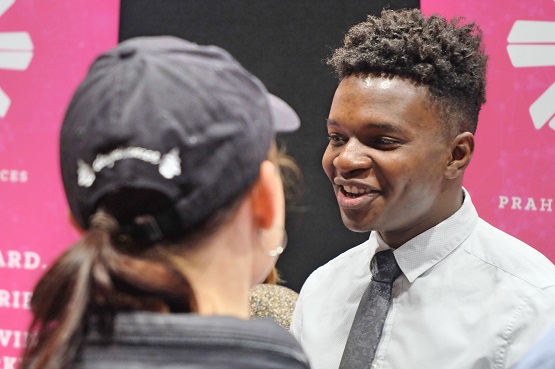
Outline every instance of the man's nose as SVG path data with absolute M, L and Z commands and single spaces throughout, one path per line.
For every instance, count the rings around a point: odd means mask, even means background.
M 372 167 L 372 161 L 368 153 L 368 148 L 357 140 L 355 139 L 349 139 L 346 144 L 342 147 L 341 151 L 337 157 L 333 160 L 333 164 L 338 171 L 343 174 L 351 173 L 354 171 L 366 170 Z

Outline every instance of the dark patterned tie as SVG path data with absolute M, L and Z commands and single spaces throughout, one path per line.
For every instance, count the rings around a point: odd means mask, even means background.
M 370 267 L 372 275 L 372 280 L 363 295 L 355 316 L 347 341 L 340 364 L 339 369 L 359 369 L 370 368 L 381 336 L 385 319 L 387 315 L 391 299 L 392 285 L 394 281 L 402 272 L 397 263 L 393 254 L 393 250 L 389 249 L 375 254 L 371 262 Z

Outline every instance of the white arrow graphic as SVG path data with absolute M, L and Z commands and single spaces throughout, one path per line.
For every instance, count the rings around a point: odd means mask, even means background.
M 15 3 L 15 0 L 0 0 L 0 16 Z
M 549 121 L 549 127 L 555 130 L 555 83 L 554 83 L 530 106 L 529 111 L 533 121 L 536 129 L 539 129 L 545 124 Z
M 11 102 L 10 98 L 6 95 L 2 89 L 0 87 L 0 117 L 4 117 L 7 113 L 7 111 L 11 103 Z
M 538 67 L 555 66 L 555 22 L 539 21 L 516 20 L 509 34 L 507 40 L 508 41 L 507 50 L 512 64 L 515 68 L 526 67 Z M 555 82 L 529 107 L 530 115 L 536 129 L 541 129 L 546 123 L 551 128 L 555 130 Z
M 0 69 L 23 70 L 27 69 L 33 56 L 33 45 L 29 34 L 25 32 L 12 32 L 10 33 L 0 33 Z
M 550 66 L 555 65 L 555 22 L 518 20 L 514 23 L 507 40 L 509 42 L 507 49 L 512 63 L 514 67 L 527 67 Z
M 16 70 L 21 71 L 27 69 L 33 57 L 33 44 L 31 38 L 27 32 L 6 32 L 0 34 L 0 69 Z M 0 87 L 0 117 L 5 117 L 11 104 L 11 100 L 5 92 Z M 0 0 L 0 17 L 15 3 L 15 0 Z

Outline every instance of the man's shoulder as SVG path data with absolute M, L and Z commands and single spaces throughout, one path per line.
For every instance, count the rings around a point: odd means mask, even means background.
M 464 246 L 466 251 L 476 257 L 513 277 L 540 288 L 544 288 L 555 286 L 555 266 L 548 258 L 533 247 L 505 232 L 480 219 L 478 226 L 478 231 L 473 234 L 474 240 Z

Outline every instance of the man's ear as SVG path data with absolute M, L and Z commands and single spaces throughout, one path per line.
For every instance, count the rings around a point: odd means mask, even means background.
M 445 177 L 449 179 L 454 179 L 461 176 L 468 165 L 472 157 L 474 149 L 474 135 L 469 131 L 458 134 L 452 141 L 450 149 L 451 156 L 445 171 Z
M 276 178 L 278 172 L 275 164 L 268 160 L 265 160 L 261 163 L 260 168 L 259 177 L 255 183 L 251 191 L 251 196 L 253 213 L 260 227 L 268 229 L 273 225 L 277 212 L 277 191 L 280 191 L 279 182 Z

